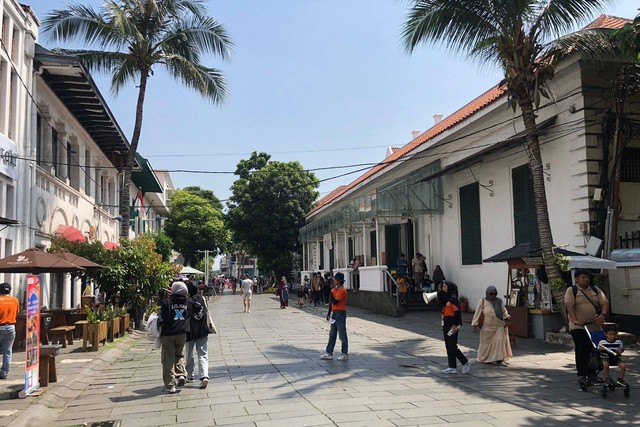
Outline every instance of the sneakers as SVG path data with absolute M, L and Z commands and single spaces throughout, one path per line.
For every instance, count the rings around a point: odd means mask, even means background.
M 209 380 L 208 378 L 203 378 L 201 380 L 199 388 L 202 389 L 203 389 L 207 388 Z
M 324 354 L 320 357 L 322 360 L 331 360 L 333 359 L 333 355 L 328 353 L 326 353 Z
M 186 381 L 185 377 L 183 376 L 179 376 L 177 380 L 177 386 L 180 387 L 184 386 Z
M 247 310 L 247 313 L 251 313 L 251 311 L 249 310 Z
M 503 361 L 498 361 L 494 363 L 497 365 L 495 366 L 507 367 L 508 365 L 509 364 Z
M 461 368 L 461 372 L 464 374 L 468 374 L 470 370 L 470 362 L 466 362 L 468 363 L 462 365 Z
M 242 312 L 245 313 L 246 311 L 246 307 L 245 310 L 244 308 Z
M 186 383 L 192 383 L 194 382 L 194 378 L 190 376 L 188 378 L 187 376 Z
M 617 381 L 617 385 L 624 387 L 628 386 L 628 384 L 624 379 L 620 378 L 618 378 Z
M 344 354 L 340 355 L 337 359 L 339 361 L 347 361 L 349 358 L 348 354 Z
M 177 393 L 177 390 L 175 386 L 173 386 L 169 388 L 165 388 L 165 389 L 169 394 L 173 394 Z
M 441 373 L 446 374 L 457 374 L 457 369 L 455 368 L 448 368 L 441 371 L 443 372 Z

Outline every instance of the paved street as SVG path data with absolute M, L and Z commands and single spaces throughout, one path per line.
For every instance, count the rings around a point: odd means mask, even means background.
M 360 426 L 535 426 L 638 425 L 640 412 L 640 390 L 632 390 L 631 399 L 626 399 L 618 389 L 605 401 L 596 391 L 586 393 L 579 391 L 574 375 L 571 348 L 518 338 L 511 365 L 505 368 L 474 364 L 469 375 L 442 375 L 446 362 L 437 313 L 411 313 L 401 318 L 391 318 L 352 308 L 347 323 L 350 342 L 350 360 L 346 362 L 320 360 L 328 335 L 328 323 L 323 319 L 327 309 L 310 307 L 281 310 L 273 295 L 254 295 L 252 313 L 243 315 L 240 295 L 227 294 L 209 304 L 221 335 L 209 337 L 210 382 L 207 390 L 198 390 L 197 383 L 189 384 L 177 395 L 164 394 L 161 379 L 160 352 L 144 339 L 127 338 L 97 357 L 91 353 L 72 356 L 94 359 L 79 380 L 66 368 L 63 379 L 37 400 L 3 401 L 0 410 L 7 411 L 18 408 L 10 425 L 46 425 L 67 426 L 106 420 L 123 420 L 123 426 L 184 425 L 311 426 L 319 425 Z M 473 360 L 478 336 L 471 333 L 467 320 L 461 336 L 462 349 Z M 637 355 L 633 349 L 628 355 L 632 372 L 628 379 L 632 386 L 638 383 Z M 75 362 L 75 371 L 81 371 L 80 364 Z

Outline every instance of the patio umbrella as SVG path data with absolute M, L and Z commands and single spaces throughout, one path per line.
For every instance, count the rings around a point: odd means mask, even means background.
M 74 227 L 65 225 L 60 225 L 55 233 L 56 236 L 64 239 L 70 242 L 86 242 L 87 240 L 82 231 Z
M 69 262 L 56 255 L 45 252 L 35 248 L 32 248 L 16 254 L 0 259 L 0 272 L 9 273 L 30 273 L 35 274 L 42 273 L 65 272 L 80 270 L 84 270 L 84 268 Z
M 189 266 L 185 266 L 180 272 L 180 274 L 205 274 L 205 272 L 198 270 Z
M 76 255 L 65 250 L 60 251 L 53 254 L 74 265 L 81 267 L 85 269 L 95 269 L 102 268 L 103 266 L 78 255 Z
M 108 242 L 104 242 L 103 247 L 108 250 L 114 250 L 119 248 L 120 246 L 119 244 L 112 242 L 106 241 Z

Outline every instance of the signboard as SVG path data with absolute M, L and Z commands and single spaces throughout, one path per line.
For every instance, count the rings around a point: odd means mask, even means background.
M 26 356 L 25 371 L 25 379 L 24 394 L 28 395 L 39 387 L 39 367 L 40 345 L 40 283 L 39 276 L 27 276 L 27 292 L 26 329 L 25 352 Z
M 1 173 L 13 179 L 18 180 L 18 175 L 17 161 L 18 153 L 16 144 L 11 140 L 0 134 L 0 173 Z

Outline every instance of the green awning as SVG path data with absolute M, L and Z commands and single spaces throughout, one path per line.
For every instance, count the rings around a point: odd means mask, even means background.
M 141 166 L 141 170 L 139 171 L 132 172 L 131 177 L 133 183 L 144 193 L 162 193 L 163 189 L 150 164 L 148 160 L 136 153 L 136 159 Z

